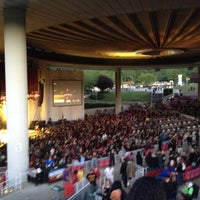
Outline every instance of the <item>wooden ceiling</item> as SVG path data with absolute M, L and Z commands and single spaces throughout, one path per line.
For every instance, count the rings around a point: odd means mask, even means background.
M 173 65 L 189 65 L 200 61 L 200 0 L 28 0 L 5 0 L 0 3 L 0 14 L 1 18 L 0 25 L 0 52 L 3 56 L 4 49 L 3 32 L 3 13 L 4 7 L 15 6 L 26 6 L 26 30 L 28 55 L 32 57 L 49 61 L 53 61 L 82 68 L 107 68 L 111 67 L 138 68 L 147 66 L 151 68 L 155 66 L 165 67 L 169 67 Z M 110 55 L 119 52 L 137 52 L 136 56 L 130 57 L 122 57 L 118 55 Z M 167 54 L 178 50 L 178 54 L 172 55 Z M 138 52 L 143 53 L 140 57 Z

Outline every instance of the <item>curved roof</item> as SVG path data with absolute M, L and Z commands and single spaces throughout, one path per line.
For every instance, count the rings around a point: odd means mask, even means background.
M 32 57 L 47 60 L 53 60 L 61 63 L 84 68 L 94 68 L 94 65 L 103 68 L 115 67 L 134 68 L 158 66 L 163 67 L 169 67 L 173 65 L 180 66 L 190 65 L 200 61 L 200 0 L 29 0 L 5 0 L 0 3 L 0 14 L 2 20 L 0 22 L 0 52 L 3 56 L 4 49 L 3 32 L 3 9 L 12 6 L 26 7 L 26 30 L 28 55 Z

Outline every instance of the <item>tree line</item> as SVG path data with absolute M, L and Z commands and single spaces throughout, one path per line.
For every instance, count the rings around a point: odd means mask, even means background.
M 197 72 L 197 68 L 195 68 L 188 70 L 188 68 L 181 68 L 177 69 L 162 69 L 158 71 L 159 70 L 122 70 L 121 73 L 121 82 L 130 82 L 134 85 L 142 85 L 146 86 L 150 85 L 156 81 L 162 82 L 167 81 L 174 81 L 175 85 L 178 81 L 178 75 L 182 73 L 182 78 L 183 82 L 186 82 L 186 84 L 190 82 L 189 79 L 191 77 L 192 73 L 196 73 Z M 109 70 L 86 70 L 84 71 L 85 81 L 85 85 L 84 83 L 85 90 L 90 90 L 95 87 L 99 87 L 100 86 L 104 88 L 108 85 L 112 86 L 115 81 L 115 71 Z

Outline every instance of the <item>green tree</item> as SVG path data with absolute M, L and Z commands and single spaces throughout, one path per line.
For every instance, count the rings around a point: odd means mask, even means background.
M 97 70 L 85 70 L 84 73 L 84 86 L 85 90 L 90 90 L 96 86 L 96 83 L 98 79 L 99 74 Z
M 99 76 L 102 75 L 104 75 L 111 78 L 113 80 L 114 80 L 115 75 L 114 71 L 110 70 L 84 70 L 84 86 L 85 90 L 90 90 L 95 87 Z
M 112 89 L 114 84 L 113 83 L 112 79 L 104 75 L 100 75 L 97 82 L 97 86 L 101 91 L 102 92 L 107 89 L 110 88 L 108 89 Z
M 193 72 L 197 71 L 196 67 L 191 70 L 186 69 L 188 68 L 180 68 L 178 69 L 165 69 L 161 70 L 158 72 L 157 73 L 157 80 L 160 81 L 168 81 L 173 80 L 176 84 L 178 81 L 178 75 L 181 74 L 182 74 L 183 78 L 181 79 L 185 82 L 186 81 L 186 77 L 190 77 Z
M 155 74 L 149 73 L 141 73 L 138 78 L 139 83 L 143 85 L 147 86 L 155 82 L 156 81 L 156 77 Z

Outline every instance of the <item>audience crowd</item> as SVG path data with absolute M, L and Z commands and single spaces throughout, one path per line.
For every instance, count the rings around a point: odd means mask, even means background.
M 63 178 L 64 181 L 71 181 L 75 183 L 81 180 L 84 176 L 89 179 L 93 187 L 97 186 L 95 180 L 99 178 L 100 173 L 96 173 L 94 169 L 98 170 L 97 158 L 109 156 L 110 160 L 110 166 L 105 169 L 104 173 L 107 182 L 104 188 L 106 196 L 116 196 L 120 193 L 120 199 L 125 199 L 125 194 L 122 188 L 133 187 L 138 182 L 135 179 L 135 166 L 144 165 L 142 156 L 139 151 L 136 157 L 123 157 L 120 172 L 123 181 L 115 183 L 113 173 L 115 164 L 114 155 L 117 154 L 122 155 L 126 152 L 144 148 L 145 156 L 145 163 L 148 168 L 148 172 L 157 169 L 164 169 L 154 178 L 158 181 L 162 181 L 166 196 L 167 200 L 175 199 L 174 195 L 177 191 L 177 187 L 183 184 L 182 174 L 188 165 L 199 165 L 199 142 L 200 122 L 197 117 L 200 112 L 200 103 L 196 100 L 192 100 L 187 97 L 179 96 L 170 100 L 165 103 L 158 103 L 153 105 L 137 103 L 129 106 L 116 116 L 114 109 L 108 110 L 98 111 L 93 115 L 86 115 L 84 119 L 70 121 L 66 120 L 58 125 L 47 124 L 47 126 L 42 128 L 38 136 L 34 138 L 30 138 L 29 147 L 30 167 L 40 168 L 44 175 L 44 181 L 47 181 L 48 172 L 53 168 L 58 167 L 65 167 L 65 172 Z M 91 159 L 91 170 L 87 176 L 77 170 L 70 173 L 67 167 L 69 164 L 76 165 L 82 164 Z M 5 146 L 1 150 L 0 160 L 2 165 L 6 165 L 6 151 Z M 166 158 L 164 147 L 166 143 L 170 151 L 168 161 Z M 131 196 L 136 196 L 135 190 L 131 192 Z M 154 184 L 151 179 L 148 179 L 149 184 Z M 142 188 L 144 179 L 139 183 Z M 148 151 L 150 149 L 157 149 L 154 152 Z M 108 187 L 113 188 L 108 193 Z M 113 192 L 115 187 L 119 190 Z M 182 113 L 188 114 L 189 116 L 183 115 Z M 163 194 L 161 192 L 158 196 Z

